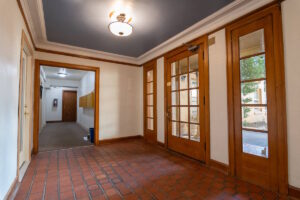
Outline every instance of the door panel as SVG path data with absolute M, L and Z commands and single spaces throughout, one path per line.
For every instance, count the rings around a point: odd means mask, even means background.
M 64 122 L 76 122 L 77 116 L 77 92 L 75 91 L 63 91 L 63 112 L 62 110 L 63 117 L 62 117 Z
M 238 177 L 242 179 L 269 189 L 275 189 L 277 184 L 277 157 L 276 142 L 274 142 L 276 139 L 276 110 L 274 73 L 273 56 L 272 20 L 269 16 L 240 27 L 232 31 L 233 74 L 233 78 L 235 137 L 236 145 L 235 151 L 236 159 L 236 173 Z
M 19 167 L 23 167 L 22 166 L 26 160 L 26 147 L 27 149 L 26 140 L 27 140 L 29 136 L 29 132 L 28 127 L 29 129 L 28 122 L 29 118 L 28 117 L 27 96 L 27 91 L 26 93 L 28 83 L 27 85 L 28 80 L 27 75 L 27 67 L 28 69 L 27 62 L 27 55 L 25 51 L 23 49 L 22 56 L 22 60 L 21 65 L 22 63 L 21 70 L 21 75 L 20 73 L 21 79 L 21 85 L 20 90 L 21 88 L 20 99 L 20 129 L 19 148 Z
M 145 64 L 144 69 L 144 138 L 149 142 L 156 142 L 157 140 L 157 136 L 156 119 L 157 121 L 156 114 L 156 108 L 157 110 L 156 103 L 156 64 L 155 62 L 152 62 Z
M 168 59 L 167 62 L 167 91 L 168 125 L 168 148 L 199 160 L 205 161 L 205 132 L 204 101 L 201 100 L 205 98 L 204 83 L 204 46 L 202 43 L 199 47 L 198 51 L 193 53 L 187 50 Z

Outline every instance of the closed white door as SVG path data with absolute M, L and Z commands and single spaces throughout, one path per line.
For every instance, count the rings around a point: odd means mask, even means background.
M 23 49 L 22 56 L 21 69 L 20 74 L 21 78 L 20 91 L 21 89 L 20 98 L 20 128 L 19 149 L 19 167 L 21 168 L 24 163 L 26 160 L 26 156 L 28 148 L 27 145 L 28 145 L 27 141 L 29 136 L 29 130 L 28 122 L 29 118 L 28 113 L 28 108 L 26 102 L 26 91 L 28 79 L 27 74 L 27 56 L 25 51 Z

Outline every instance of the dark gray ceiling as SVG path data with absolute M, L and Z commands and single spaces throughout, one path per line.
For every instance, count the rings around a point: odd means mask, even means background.
M 133 16 L 132 24 L 134 28 L 132 35 L 123 38 L 112 35 L 108 29 L 108 25 L 110 21 L 108 15 L 114 8 L 115 0 L 43 0 L 47 37 L 49 41 L 113 53 L 129 56 L 137 57 L 184 30 L 202 19 L 210 15 L 234 0 L 123 0 L 123 5 L 130 5 Z

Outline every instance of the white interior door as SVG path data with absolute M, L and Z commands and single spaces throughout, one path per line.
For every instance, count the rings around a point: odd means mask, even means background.
M 22 59 L 21 74 L 20 73 L 21 79 L 21 94 L 20 99 L 21 97 L 20 107 L 21 111 L 20 116 L 20 130 L 19 149 L 19 167 L 20 169 L 26 160 L 26 153 L 27 155 L 26 149 L 28 152 L 27 141 L 29 136 L 29 132 L 28 127 L 29 129 L 28 122 L 29 118 L 28 113 L 28 109 L 26 99 L 27 101 L 26 94 L 27 84 L 28 80 L 27 73 L 27 64 L 28 62 L 26 53 L 23 49 L 22 55 Z

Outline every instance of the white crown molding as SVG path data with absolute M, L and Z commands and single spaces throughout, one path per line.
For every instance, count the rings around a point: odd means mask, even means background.
M 213 14 L 207 17 L 185 30 L 138 57 L 131 57 L 84 48 L 52 42 L 49 42 L 47 39 L 42 0 L 31 1 L 31 0 L 21 0 L 24 11 L 37 47 L 49 50 L 64 52 L 98 58 L 101 59 L 105 59 L 131 63 L 140 65 L 169 51 L 189 41 L 214 30 L 246 14 L 271 2 L 275 0 L 236 0 Z M 36 19 L 34 24 L 31 16 L 37 16 L 38 22 Z M 31 6 L 29 6 L 29 1 Z

